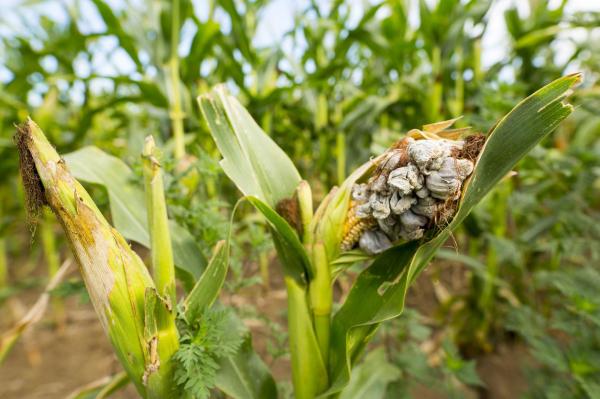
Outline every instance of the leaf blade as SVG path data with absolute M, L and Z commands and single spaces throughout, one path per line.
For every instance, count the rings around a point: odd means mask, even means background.
M 221 85 L 209 93 L 198 98 L 199 105 L 213 137 L 223 157 L 221 164 L 225 172 L 236 185 L 244 194 L 257 197 L 272 207 L 285 198 L 291 197 L 301 180 L 300 175 L 287 155 L 277 145 L 258 125 L 246 110 L 234 97 L 227 93 L 225 87 Z

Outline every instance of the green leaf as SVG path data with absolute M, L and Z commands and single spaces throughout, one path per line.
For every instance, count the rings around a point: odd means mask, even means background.
M 373 399 L 384 398 L 387 385 L 400 377 L 401 372 L 399 368 L 387 361 L 385 352 L 383 348 L 377 348 L 369 353 L 361 364 L 354 368 L 349 383 L 340 394 L 340 399 L 345 399 L 366 398 Z
M 312 276 L 311 265 L 305 250 L 295 230 L 288 224 L 286 220 L 265 203 L 256 197 L 249 196 L 245 198 L 258 209 L 265 217 L 270 225 L 273 238 L 285 274 L 291 277 L 303 286 L 305 283 L 304 275 Z
M 92 0 L 107 27 L 107 33 L 115 35 L 119 41 L 119 45 L 125 50 L 135 63 L 141 70 L 142 65 L 138 55 L 135 38 L 124 30 L 118 17 L 115 15 L 110 6 L 101 0 Z
M 123 161 L 104 152 L 96 147 L 86 147 L 65 155 L 64 158 L 71 172 L 75 178 L 90 183 L 104 186 L 108 192 L 113 225 L 123 236 L 144 246 L 149 247 L 150 242 L 148 233 L 144 195 L 143 191 L 132 183 L 133 179 L 133 172 Z M 195 280 L 199 278 L 206 263 L 201 251 L 188 231 L 170 220 L 170 231 L 175 263 L 180 274 L 186 280 Z
M 198 98 L 199 104 L 212 135 L 223 157 L 221 165 L 228 176 L 245 195 L 256 197 L 273 208 L 281 200 L 292 196 L 301 179 L 300 175 L 289 158 L 268 135 L 266 135 L 243 106 L 220 85 L 207 94 Z
M 355 353 L 359 353 L 366 343 L 370 335 L 376 329 L 376 324 L 399 314 L 403 308 L 405 295 L 408 288 L 408 267 L 418 248 L 418 242 L 414 241 L 390 249 L 376 258 L 372 265 L 360 274 L 353 286 L 345 302 L 333 318 L 330 359 L 330 374 L 332 378 L 332 384 L 328 394 L 339 392 L 348 382 L 352 362 Z
M 529 47 L 539 46 L 542 42 L 550 40 L 563 30 L 565 28 L 558 25 L 553 25 L 548 27 L 547 27 L 533 31 L 523 36 L 516 41 L 514 45 L 515 49 L 519 49 Z
M 191 322 L 201 316 L 203 312 L 211 306 L 217 298 L 226 277 L 229 263 L 229 245 L 224 241 L 220 241 L 215 245 L 214 253 L 201 277 L 199 278 L 194 287 L 185 300 L 184 306 L 186 319 Z
M 407 289 L 433 257 L 436 251 L 449 237 L 451 233 L 466 217 L 473 208 L 516 163 L 544 137 L 556 128 L 573 110 L 572 105 L 562 103 L 570 88 L 581 80 L 579 73 L 558 79 L 534 93 L 516 106 L 491 130 L 473 173 L 466 185 L 457 213 L 450 224 L 429 241 L 419 246 L 417 241 L 392 248 L 377 257 L 371 266 L 358 276 L 344 304 L 334 316 L 332 328 L 332 349 L 330 371 L 333 382 L 328 394 L 337 392 L 348 383 L 351 365 L 377 327 L 378 323 L 398 316 L 402 313 Z
M 249 333 L 246 339 L 237 353 L 233 356 L 222 358 L 220 362 L 220 368 L 216 378 L 216 386 L 227 395 L 237 399 L 274 399 L 278 398 L 276 385 L 267 367 L 257 354 L 252 350 L 252 343 L 251 336 Z
M 253 61 L 254 57 L 254 53 L 252 51 L 251 39 L 249 30 L 247 28 L 245 21 L 244 15 L 238 12 L 235 1 L 231 0 L 219 0 L 218 3 L 228 15 L 231 20 L 231 36 L 235 42 L 235 48 L 239 50 L 248 61 Z M 245 4 L 246 12 L 248 12 L 248 7 L 250 7 L 250 3 Z
M 186 61 L 181 65 L 183 80 L 187 82 L 192 82 L 200 78 L 200 65 L 204 59 L 210 56 L 217 36 L 219 34 L 220 26 L 217 22 L 210 20 L 203 22 L 193 16 L 192 19 L 196 25 L 197 31 L 192 40 L 189 54 L 186 58 Z

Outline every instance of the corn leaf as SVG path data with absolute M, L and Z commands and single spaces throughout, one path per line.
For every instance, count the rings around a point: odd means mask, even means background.
M 265 203 L 256 197 L 249 196 L 245 198 L 258 209 L 265 217 L 270 225 L 272 234 L 277 251 L 280 257 L 284 273 L 303 285 L 305 280 L 303 276 L 305 272 L 310 276 L 312 275 L 310 264 L 305 249 L 300 241 L 296 232 L 281 216 Z
M 242 105 L 226 91 L 225 87 L 221 85 L 206 95 L 199 97 L 199 105 L 213 137 L 223 157 L 221 165 L 228 176 L 246 196 L 255 196 L 273 208 L 283 199 L 291 197 L 301 180 L 301 177 L 290 159 L 277 145 L 258 125 Z
M 185 316 L 188 321 L 193 321 L 200 317 L 203 312 L 213 304 L 217 297 L 225 280 L 227 273 L 229 261 L 229 244 L 225 241 L 219 241 L 215 247 L 214 253 L 201 277 L 199 278 L 191 292 L 186 298 L 184 303 L 185 311 Z
M 133 172 L 123 161 L 104 152 L 96 147 L 85 147 L 79 150 L 65 155 L 64 157 L 70 170 L 74 177 L 82 181 L 103 186 L 108 190 L 112 220 L 115 227 L 123 236 L 149 248 L 150 242 L 147 225 L 146 210 L 143 190 L 132 184 Z M 196 281 L 207 263 L 201 251 L 188 231 L 174 222 L 170 221 L 171 242 L 173 249 L 175 263 L 178 269 L 179 277 L 189 285 L 190 281 Z
M 400 377 L 401 372 L 399 368 L 387 361 L 385 352 L 383 348 L 378 348 L 369 353 L 361 364 L 353 369 L 350 381 L 341 393 L 339 399 L 367 398 L 372 399 L 384 398 L 387 385 Z
M 216 378 L 216 383 L 217 387 L 230 397 L 237 399 L 274 399 L 278 397 L 276 385 L 267 367 L 256 353 L 252 350 L 252 341 L 249 333 L 238 352 L 234 356 L 222 358 L 220 362 L 220 368 Z
M 563 102 L 572 86 L 579 82 L 580 74 L 574 74 L 557 79 L 525 99 L 509 112 L 491 131 L 471 177 L 467 184 L 456 215 L 450 224 L 431 240 L 419 246 L 417 241 L 392 248 L 376 258 L 372 265 L 360 274 L 353 286 L 346 301 L 334 317 L 332 331 L 332 349 L 330 371 L 333 383 L 327 394 L 338 392 L 348 383 L 351 365 L 381 322 L 398 316 L 402 313 L 407 289 L 432 258 L 437 250 L 449 237 L 451 233 L 465 218 L 473 208 L 514 165 L 544 137 L 554 130 L 573 110 L 572 106 Z
M 304 284 L 303 274 L 311 272 L 308 258 L 296 232 L 285 219 L 280 216 L 274 209 L 281 200 L 292 197 L 301 180 L 301 177 L 290 159 L 277 145 L 257 124 L 241 104 L 232 96 L 228 94 L 224 86 L 218 86 L 210 93 L 198 98 L 199 105 L 213 137 L 223 157 L 221 165 L 228 176 L 246 197 L 269 221 L 275 244 L 280 255 L 285 274 L 291 277 L 300 284 Z
M 106 25 L 106 33 L 115 35 L 118 39 L 120 45 L 127 53 L 135 63 L 138 68 L 142 69 L 142 64 L 138 56 L 138 52 L 136 46 L 136 42 L 135 38 L 124 30 L 119 19 L 112 10 L 110 6 L 105 1 L 99 0 L 92 0 L 104 22 Z

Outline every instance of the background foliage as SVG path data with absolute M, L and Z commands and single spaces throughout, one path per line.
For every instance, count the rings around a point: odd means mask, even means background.
M 324 187 L 341 182 L 349 171 L 386 147 L 409 128 L 462 115 L 461 126 L 490 127 L 520 99 L 559 76 L 581 69 L 586 79 L 573 98 L 577 112 L 520 163 L 516 175 L 504 180 L 478 207 L 439 255 L 428 276 L 434 283 L 417 284 L 415 298 L 423 289 L 431 298 L 410 303 L 427 317 L 412 311 L 379 332 L 378 350 L 365 359 L 363 368 L 386 367 L 379 377 L 380 397 L 412 394 L 412 385 L 429 385 L 452 397 L 486 390 L 474 367 L 479 357 L 507 346 L 525 345 L 533 360 L 527 369 L 530 397 L 597 397 L 600 387 L 597 283 L 600 261 L 600 51 L 599 12 L 568 12 L 569 1 L 509 4 L 503 13 L 489 11 L 502 2 L 453 0 L 357 2 L 304 2 L 297 8 L 293 27 L 272 45 L 257 40 L 259 26 L 270 2 L 263 0 L 214 0 L 207 5 L 181 0 L 177 19 L 169 1 L 145 1 L 59 1 L 21 1 L 0 17 L 0 285 L 0 298 L 15 295 L 28 284 L 27 272 L 14 266 L 29 254 L 30 270 L 53 252 L 23 228 L 23 200 L 17 185 L 17 159 L 11 139 L 15 125 L 31 114 L 62 154 L 90 144 L 124 160 L 133 170 L 129 184 L 141 187 L 140 152 L 144 136 L 152 132 L 164 148 L 169 215 L 191 234 L 207 259 L 214 244 L 225 236 L 230 211 L 238 194 L 217 166 L 218 155 L 194 99 L 215 84 L 225 82 L 263 128 L 287 152 L 313 187 L 324 186 L 315 199 L 322 200 Z M 248 206 L 237 220 L 228 292 L 234 294 L 248 286 L 267 282 L 273 253 L 262 221 Z M 506 55 L 490 64 L 481 44 L 494 15 L 508 31 L 502 45 Z M 187 152 L 183 162 L 173 160 L 173 130 L 177 112 L 182 112 Z M 270 353 L 277 358 L 285 333 L 275 323 Z M 110 192 L 93 185 L 94 197 L 108 213 Z M 251 308 L 238 309 L 242 315 L 254 314 Z

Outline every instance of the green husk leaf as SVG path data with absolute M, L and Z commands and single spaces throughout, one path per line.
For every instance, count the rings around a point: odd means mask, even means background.
M 246 196 L 255 196 L 273 208 L 282 200 L 291 197 L 301 180 L 300 175 L 290 159 L 277 145 L 258 125 L 242 105 L 234 97 L 229 94 L 223 85 L 219 85 L 209 93 L 198 98 L 199 105 L 213 137 L 223 157 L 221 165 L 227 175 Z
M 322 203 L 317 210 L 313 219 L 314 239 L 314 243 L 323 243 L 328 261 L 331 263 L 339 257 L 340 253 L 340 248 L 343 237 L 343 229 L 339 227 L 344 225 L 347 216 L 351 192 L 353 185 L 367 173 L 375 167 L 379 158 L 376 158 L 365 163 L 352 173 L 343 183 L 339 188 L 334 188 L 330 194 L 330 198 Z
M 170 303 L 162 317 L 174 317 L 174 306 L 176 302 L 174 260 L 167 214 L 167 208 L 164 191 L 162 168 L 157 158 L 156 147 L 152 136 L 148 136 L 145 141 L 142 158 L 147 219 L 149 228 L 153 278 L 159 295 Z
M 332 350 L 330 368 L 333 383 L 327 394 L 338 392 L 348 383 L 352 364 L 378 326 L 382 321 L 396 317 L 402 313 L 407 289 L 414 280 L 430 261 L 439 247 L 448 239 L 451 233 L 465 218 L 473 208 L 514 165 L 543 138 L 555 129 L 573 110 L 572 105 L 563 103 L 571 87 L 580 81 L 581 74 L 574 74 L 557 79 L 525 99 L 509 112 L 490 132 L 472 175 L 466 185 L 456 214 L 450 224 L 429 241 L 419 246 L 416 242 L 410 242 L 390 249 L 377 257 L 371 266 L 361 273 L 355 282 L 347 300 L 334 317 L 332 329 Z
M 291 198 L 301 181 L 301 177 L 290 159 L 277 145 L 257 124 L 243 106 L 221 85 L 216 87 L 208 94 L 199 97 L 198 102 L 213 137 L 223 157 L 221 165 L 227 175 L 247 198 L 268 220 L 276 247 L 281 258 L 285 274 L 300 284 L 305 284 L 305 275 L 311 275 L 310 262 L 296 231 L 291 227 L 289 223 L 274 210 L 280 201 Z

